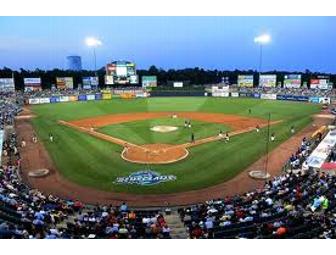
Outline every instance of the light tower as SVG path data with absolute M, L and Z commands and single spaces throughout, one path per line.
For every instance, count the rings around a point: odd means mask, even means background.
M 269 155 L 268 157 L 269 152 L 270 132 L 270 126 L 271 114 L 269 111 L 268 116 L 268 121 L 266 139 L 266 146 L 265 150 L 266 150 L 264 170 L 260 170 L 250 171 L 249 173 L 250 177 L 261 180 L 265 180 L 269 178 L 271 176 L 268 172 L 268 163 Z M 271 40 L 271 36 L 268 34 L 263 34 L 254 38 L 254 42 L 260 45 L 259 66 L 259 71 L 258 69 L 259 75 L 259 81 L 258 85 L 260 85 L 260 77 L 262 70 L 263 47 L 263 45 L 264 45 L 268 44 Z

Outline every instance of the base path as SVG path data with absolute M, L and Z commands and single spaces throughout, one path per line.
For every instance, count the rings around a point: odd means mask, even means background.
M 124 160 L 134 163 L 143 164 L 170 164 L 185 159 L 189 154 L 187 148 L 192 147 L 222 139 L 217 135 L 197 140 L 192 143 L 187 143 L 178 145 L 160 144 L 154 144 L 138 145 L 119 138 L 98 132 L 96 128 L 108 125 L 163 117 L 170 117 L 174 115 L 181 119 L 196 120 L 211 123 L 224 124 L 229 126 L 232 130 L 229 134 L 229 136 L 233 136 L 248 132 L 255 130 L 257 125 L 261 128 L 267 126 L 267 122 L 262 119 L 216 113 L 188 112 L 180 112 L 176 113 L 168 112 L 147 112 L 143 113 L 119 114 L 101 116 L 68 122 L 60 120 L 58 123 L 88 134 L 97 138 L 117 144 L 124 147 L 121 156 Z M 275 121 L 270 123 L 271 125 L 280 123 L 282 121 Z
M 216 198 L 221 198 L 247 192 L 263 186 L 264 182 L 254 180 L 248 176 L 249 171 L 259 169 L 263 169 L 265 162 L 265 157 L 261 158 L 232 179 L 223 183 L 203 189 L 171 194 L 146 195 L 110 192 L 103 191 L 87 187 L 81 186 L 66 179 L 57 170 L 43 144 L 39 142 L 35 144 L 31 142 L 31 136 L 34 131 L 29 119 L 19 119 L 15 121 L 19 140 L 23 138 L 27 141 L 27 146 L 19 149 L 22 157 L 22 176 L 25 182 L 29 184 L 32 188 L 36 188 L 47 194 L 53 194 L 66 199 L 79 200 L 86 203 L 95 204 L 109 204 L 118 205 L 125 201 L 131 206 L 138 207 L 173 205 L 184 205 L 193 204 Z M 273 150 L 269 154 L 269 173 L 273 176 L 280 174 L 284 165 L 292 154 L 301 143 L 303 137 L 308 137 L 321 126 L 331 123 L 331 119 L 316 117 L 314 122 Z M 50 174 L 43 178 L 32 178 L 28 176 L 29 172 L 38 169 L 50 169 Z

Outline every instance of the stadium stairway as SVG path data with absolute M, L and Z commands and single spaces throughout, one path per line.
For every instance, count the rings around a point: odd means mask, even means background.
M 189 235 L 186 228 L 181 220 L 181 219 L 177 211 L 178 210 L 172 210 L 170 214 L 168 216 L 167 213 L 164 217 L 166 222 L 171 230 L 170 235 L 172 239 L 188 239 L 189 237 Z

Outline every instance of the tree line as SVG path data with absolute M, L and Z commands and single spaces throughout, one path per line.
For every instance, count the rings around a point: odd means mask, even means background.
M 157 76 L 158 86 L 167 86 L 172 81 L 186 81 L 191 85 L 200 85 L 220 83 L 224 77 L 226 78 L 230 84 L 236 84 L 238 75 L 241 74 L 253 74 L 255 79 L 254 83 L 257 84 L 259 75 L 258 71 L 254 70 L 236 70 L 232 71 L 224 70 L 208 70 L 201 68 L 170 69 L 166 70 L 157 67 L 153 65 L 146 70 L 137 70 L 137 74 L 139 75 L 141 82 L 141 77 L 145 75 L 153 75 Z M 82 77 L 99 75 L 99 82 L 100 86 L 104 86 L 105 67 L 100 68 L 97 72 L 90 70 L 75 71 L 58 69 L 48 70 L 43 70 L 39 69 L 33 70 L 26 70 L 21 68 L 20 70 L 13 70 L 5 67 L 0 70 L 0 78 L 11 78 L 14 74 L 16 89 L 22 90 L 24 87 L 24 78 L 40 77 L 42 81 L 42 89 L 50 89 L 56 82 L 56 77 L 73 77 L 75 89 L 80 84 L 82 84 Z M 329 76 L 331 82 L 336 85 L 336 74 L 311 72 L 310 70 L 306 70 L 303 72 L 290 72 L 273 70 L 271 71 L 263 72 L 264 74 L 277 74 L 277 80 L 282 82 L 285 74 L 302 74 L 302 83 L 306 82 L 309 83 L 309 80 L 318 76 Z

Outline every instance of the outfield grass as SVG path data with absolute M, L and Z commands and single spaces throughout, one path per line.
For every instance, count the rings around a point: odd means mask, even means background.
M 271 144 L 271 150 L 292 136 L 288 128 L 293 125 L 299 130 L 311 123 L 311 115 L 320 111 L 320 106 L 310 104 L 293 102 L 249 99 L 217 98 L 196 97 L 194 98 L 155 98 L 128 100 L 114 99 L 107 101 L 67 103 L 32 106 L 32 110 L 37 116 L 32 122 L 40 139 L 45 145 L 57 167 L 64 177 L 79 184 L 105 190 L 120 192 L 151 194 L 168 193 L 198 189 L 217 184 L 232 178 L 259 158 L 265 153 L 265 130 L 257 134 L 253 132 L 240 135 L 232 138 L 228 145 L 221 142 L 209 143 L 190 149 L 190 154 L 188 158 L 175 164 L 152 166 L 152 169 L 164 174 L 172 174 L 178 176 L 176 181 L 163 183 L 153 186 L 116 185 L 112 183 L 117 177 L 126 176 L 133 172 L 143 169 L 143 165 L 133 164 L 125 161 L 120 158 L 121 147 L 98 139 L 64 126 L 56 124 L 58 120 L 72 120 L 108 114 L 118 113 L 160 111 L 191 111 L 225 113 L 264 118 L 271 112 L 272 120 L 283 120 L 283 122 L 271 127 L 271 132 L 275 132 L 277 136 L 277 141 Z M 127 123 L 126 137 L 139 133 L 140 128 L 131 126 L 140 124 L 138 121 L 133 123 Z M 55 139 L 55 143 L 48 143 L 48 133 L 53 132 Z M 157 137 L 149 142 L 160 142 Z M 250 108 L 252 113 L 247 113 Z
M 180 144 L 190 142 L 191 137 L 191 133 L 194 133 L 195 139 L 199 139 L 217 135 L 221 129 L 223 132 L 230 131 L 229 127 L 224 125 L 193 120 L 191 128 L 184 128 L 184 118 L 178 118 L 174 119 L 170 118 L 160 118 L 156 119 L 152 119 L 140 121 L 128 122 L 113 125 L 109 125 L 98 129 L 98 131 L 139 145 L 146 144 L 160 143 L 167 144 Z M 175 131 L 166 133 L 152 132 L 151 127 L 163 125 L 173 126 L 179 128 Z

